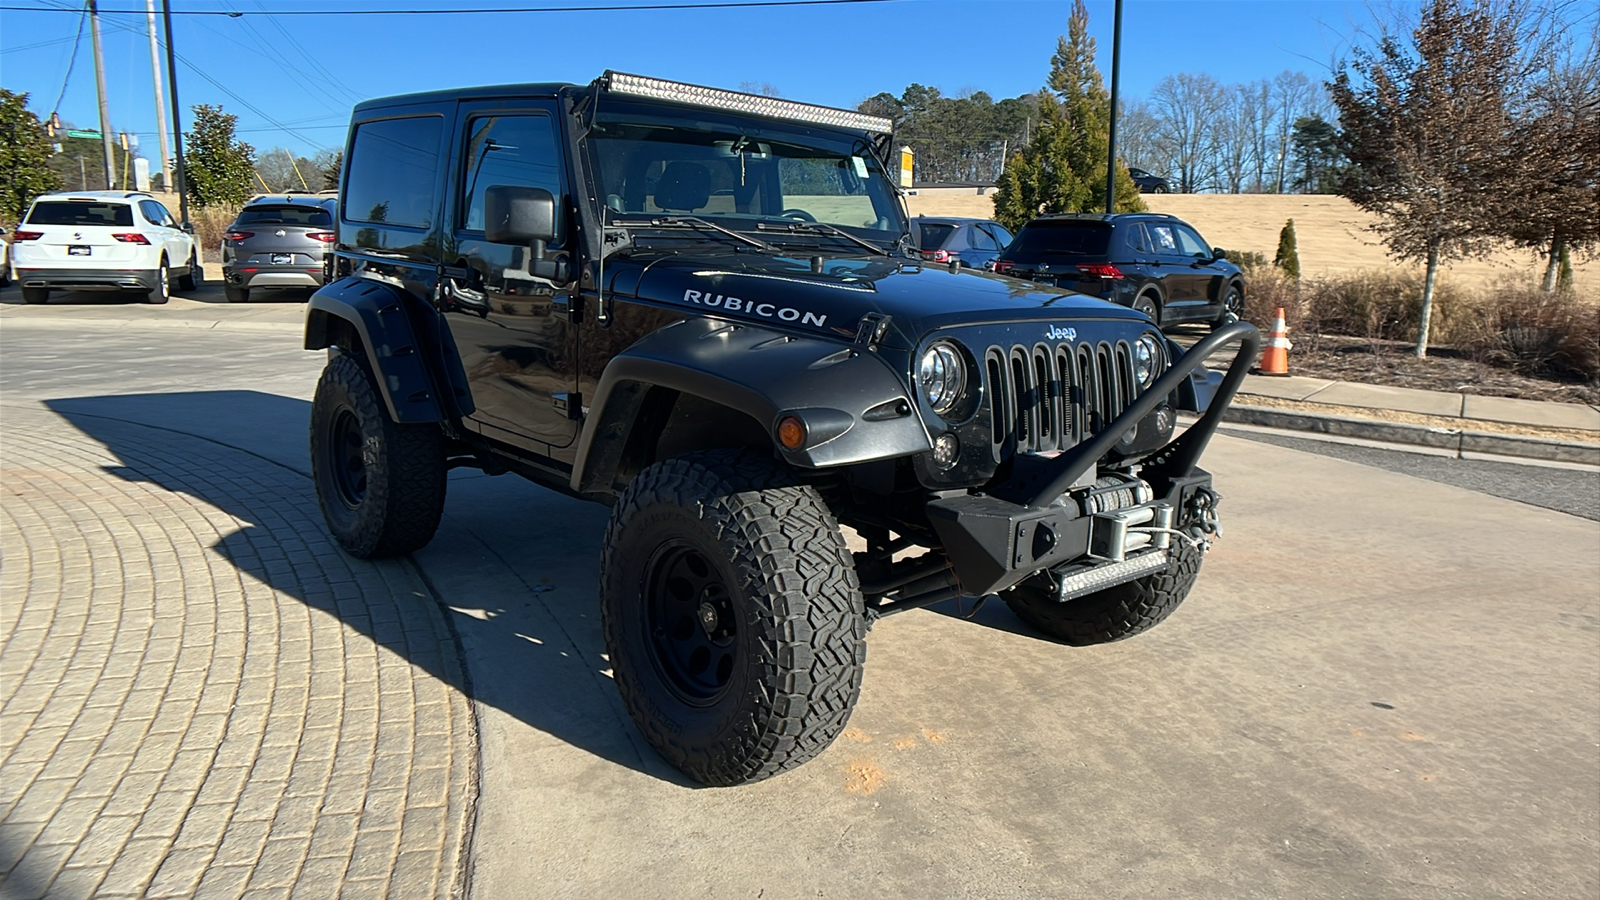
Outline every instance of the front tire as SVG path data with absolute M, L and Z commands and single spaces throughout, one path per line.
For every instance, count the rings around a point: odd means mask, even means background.
M 21 292 L 25 303 L 30 304 L 43 304 L 47 302 L 51 291 L 47 288 L 38 288 L 22 287 Z
M 398 424 L 390 419 L 368 370 L 353 357 L 343 353 L 329 362 L 317 386 L 311 413 L 310 450 L 313 478 L 322 512 L 334 539 L 350 554 L 359 558 L 393 557 L 412 552 L 427 544 L 439 525 L 446 489 L 446 465 L 441 428 L 433 424 Z
M 146 294 L 146 302 L 153 304 L 166 304 L 170 299 L 171 295 L 170 272 L 167 260 L 163 257 L 155 274 L 155 279 L 157 287 Z
M 832 513 L 814 487 L 796 484 L 773 462 L 742 451 L 712 451 L 676 457 L 650 466 L 633 479 L 613 509 L 604 544 L 601 569 L 601 622 L 616 684 L 639 729 L 664 758 L 692 778 L 707 785 L 728 786 L 761 780 L 804 763 L 828 747 L 845 727 L 860 690 L 865 654 L 864 604 L 850 555 Z
M 1166 569 L 1147 576 L 1063 603 L 1044 591 L 1025 585 L 1010 590 L 1004 596 L 1006 603 L 1021 620 L 1053 639 L 1072 646 L 1086 646 L 1123 640 L 1153 628 L 1171 614 L 1188 595 L 1196 579 L 1204 554 L 1186 540 L 1173 536 L 1170 562 Z
M 1237 284 L 1229 284 L 1225 292 L 1222 312 L 1218 316 L 1211 324 L 1213 330 L 1240 320 L 1243 316 L 1244 308 L 1244 297 L 1242 288 Z

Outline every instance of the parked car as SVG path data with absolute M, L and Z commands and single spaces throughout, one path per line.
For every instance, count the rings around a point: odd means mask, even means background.
M 335 239 L 334 221 L 338 198 L 325 193 L 292 193 L 259 196 L 249 201 L 226 231 L 221 246 L 225 296 L 231 302 L 247 302 L 254 288 L 316 288 L 326 283 L 330 273 L 331 252 Z
M 1012 234 L 998 223 L 991 220 L 972 218 L 918 216 L 912 223 L 913 238 L 923 259 L 946 264 L 954 258 L 962 268 L 985 268 L 1012 240 Z
M 1170 189 L 1168 181 L 1164 178 L 1139 168 L 1130 167 L 1128 171 L 1141 193 L 1147 192 L 1152 193 L 1168 193 Z
M 192 226 L 179 224 L 164 207 L 148 193 L 114 191 L 52 192 L 36 197 L 12 238 L 12 267 L 27 303 L 46 303 L 52 290 L 125 291 L 143 294 L 149 303 L 165 303 L 170 297 L 174 277 L 178 291 L 195 291 L 202 277 Z
M 1162 327 L 1183 323 L 1203 322 L 1216 327 L 1238 320 L 1244 304 L 1244 281 L 1239 267 L 1226 259 L 1222 250 L 1211 248 L 1192 226 L 1170 215 L 1147 213 L 1071 214 L 1040 217 L 1024 226 L 1010 246 L 995 261 L 996 272 L 1110 300 L 1146 313 Z

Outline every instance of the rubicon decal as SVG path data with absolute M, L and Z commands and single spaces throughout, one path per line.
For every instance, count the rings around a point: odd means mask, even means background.
M 780 307 L 772 303 L 748 300 L 690 289 L 684 292 L 683 302 L 702 306 L 719 308 L 725 311 L 745 314 L 821 327 L 825 325 L 826 315 L 787 307 Z

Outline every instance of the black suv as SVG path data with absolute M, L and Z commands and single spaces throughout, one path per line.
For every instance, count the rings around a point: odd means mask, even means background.
M 616 684 L 644 736 L 671 762 L 702 783 L 728 785 L 765 778 L 815 756 L 843 730 L 861 687 L 867 626 L 878 617 L 955 598 L 1000 596 L 1047 636 L 1078 645 L 1126 638 L 1161 622 L 1188 594 L 1217 525 L 1217 497 L 1198 461 L 1260 340 L 1241 322 L 1182 352 L 1140 314 L 1112 304 L 916 258 L 894 179 L 891 121 L 848 111 L 610 72 L 593 83 L 485 87 L 374 100 L 354 109 L 335 229 L 338 276 L 310 299 L 304 346 L 329 353 L 311 408 L 311 461 L 320 505 L 335 540 L 357 557 L 401 555 L 427 544 L 440 522 L 450 467 L 519 474 L 549 488 L 610 505 L 598 589 L 603 634 Z M 1232 339 L 1242 343 L 1226 378 L 1199 363 Z M 1181 409 L 1205 411 L 1181 437 L 1175 427 Z M 848 549 L 841 524 L 864 539 L 860 553 Z
M 995 263 L 995 271 L 1107 299 L 1143 312 L 1164 327 L 1184 323 L 1206 323 L 1218 327 L 1238 320 L 1244 306 L 1244 283 L 1240 268 L 1227 260 L 1221 250 L 1210 247 L 1192 226 L 1170 215 L 1147 213 L 1075 214 L 1044 216 L 1025 225 Z

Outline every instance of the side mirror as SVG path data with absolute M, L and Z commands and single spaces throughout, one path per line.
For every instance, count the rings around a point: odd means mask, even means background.
M 492 185 L 487 188 L 485 198 L 485 237 L 490 243 L 529 246 L 535 259 L 543 258 L 546 243 L 560 242 L 561 237 L 555 200 L 550 192 L 542 188 L 504 185 Z
M 1211 252 L 1215 260 L 1221 260 L 1227 258 L 1225 249 L 1213 247 Z
M 190 222 L 184 222 L 178 227 L 184 232 L 191 235 L 195 234 L 195 226 Z

